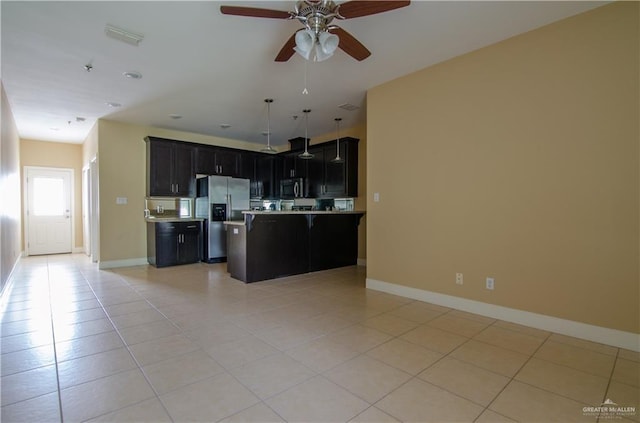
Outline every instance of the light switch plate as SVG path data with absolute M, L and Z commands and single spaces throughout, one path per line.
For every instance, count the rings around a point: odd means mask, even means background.
M 121 205 L 125 205 L 129 202 L 128 201 L 127 197 L 117 197 L 116 200 L 116 204 Z
M 380 200 L 380 194 L 376 192 L 376 193 L 373 194 L 373 201 L 375 202 L 379 202 Z

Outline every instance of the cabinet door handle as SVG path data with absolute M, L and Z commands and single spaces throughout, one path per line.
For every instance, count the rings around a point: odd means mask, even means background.
M 191 225 L 187 226 L 187 228 L 192 229 L 197 227 L 197 225 Z

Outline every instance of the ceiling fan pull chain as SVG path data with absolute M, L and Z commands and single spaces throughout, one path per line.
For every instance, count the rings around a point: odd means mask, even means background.
M 307 95 L 309 94 L 309 92 L 307 88 L 307 79 L 308 65 L 308 61 L 305 60 L 304 79 L 304 88 L 302 92 L 302 94 Z

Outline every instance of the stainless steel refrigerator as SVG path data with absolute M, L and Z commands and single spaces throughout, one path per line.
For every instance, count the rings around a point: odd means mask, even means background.
M 226 261 L 227 254 L 226 239 L 226 228 L 223 221 L 232 220 L 243 220 L 242 211 L 250 210 L 250 180 L 214 175 L 198 179 L 198 196 L 196 200 L 196 217 L 206 219 L 205 226 L 203 260 L 209 262 L 221 262 Z

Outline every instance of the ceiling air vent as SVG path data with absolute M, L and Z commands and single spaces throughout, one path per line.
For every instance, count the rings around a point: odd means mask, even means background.
M 112 25 L 107 24 L 105 27 L 105 34 L 109 37 L 123 42 L 131 45 L 136 46 L 143 40 L 144 36 Z
M 349 103 L 345 103 L 338 106 L 338 107 L 348 111 L 353 111 L 359 109 L 359 107 Z

